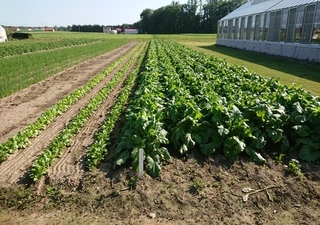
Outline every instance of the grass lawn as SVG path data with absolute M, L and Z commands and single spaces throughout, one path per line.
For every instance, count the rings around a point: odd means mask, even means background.
M 185 35 L 174 37 L 176 41 L 182 44 L 194 49 L 216 57 L 221 59 L 225 59 L 228 63 L 245 66 L 250 70 L 264 77 L 272 77 L 279 78 L 281 83 L 288 85 L 294 83 L 313 94 L 314 95 L 320 96 L 320 63 L 315 63 L 291 59 L 275 56 L 252 52 L 215 45 L 216 35 L 212 34 L 209 39 L 208 35 L 193 35 L 193 39 L 189 35 Z

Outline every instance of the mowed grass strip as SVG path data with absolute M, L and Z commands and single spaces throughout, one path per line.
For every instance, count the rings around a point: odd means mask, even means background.
M 12 57 L 0 59 L 0 98 L 2 98 L 16 92 L 51 76 L 63 70 L 86 60 L 108 52 L 129 42 L 128 40 L 120 39 L 111 39 L 104 41 L 70 48 L 60 49 L 23 55 L 19 55 Z

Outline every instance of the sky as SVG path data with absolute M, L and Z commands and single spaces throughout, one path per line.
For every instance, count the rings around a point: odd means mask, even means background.
M 92 25 L 96 24 L 101 25 L 121 25 L 125 23 L 132 24 L 139 21 L 141 12 L 146 8 L 155 9 L 171 4 L 173 0 L 90 0 L 0 0 L 0 24 L 7 26 L 28 26 L 32 27 L 39 26 L 57 26 L 80 25 Z M 185 4 L 189 0 L 176 0 L 181 4 Z

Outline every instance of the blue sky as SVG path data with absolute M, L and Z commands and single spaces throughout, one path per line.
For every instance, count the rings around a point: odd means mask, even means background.
M 76 24 L 85 25 L 85 24 L 112 25 L 116 25 L 126 23 L 130 24 L 139 21 L 141 12 L 147 8 L 156 9 L 171 4 L 172 0 L 100 0 L 0 0 L 0 24 L 8 26 L 64 26 Z M 178 0 L 178 2 L 182 4 L 187 3 L 187 0 Z

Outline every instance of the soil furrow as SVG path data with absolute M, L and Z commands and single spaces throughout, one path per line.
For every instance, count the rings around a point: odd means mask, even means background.
M 111 108 L 116 97 L 120 90 L 117 87 L 116 93 L 111 93 L 107 101 L 102 105 L 100 107 L 88 122 L 78 135 L 76 135 L 75 140 L 69 148 L 65 150 L 63 154 L 56 164 L 51 167 L 50 168 L 48 175 L 50 179 L 50 183 L 54 183 L 56 184 L 63 183 L 68 186 L 73 187 L 77 186 L 81 177 L 82 172 L 85 168 L 84 163 L 84 157 L 86 148 L 93 142 L 95 132 L 99 127 L 106 117 L 106 112 Z
M 107 113 L 112 107 L 114 104 L 115 100 L 123 88 L 123 84 L 128 76 L 136 65 L 135 61 L 123 77 L 122 79 L 112 92 L 109 94 L 109 98 L 104 102 L 92 116 L 89 120 L 85 126 L 76 136 L 72 145 L 67 149 L 66 149 L 61 157 L 54 165 L 50 167 L 48 174 L 49 179 L 50 183 L 57 184 L 62 184 L 71 188 L 74 188 L 78 186 L 81 180 L 83 171 L 85 170 L 85 152 L 87 147 L 93 142 L 95 133 L 99 128 L 105 119 L 106 119 Z
M 97 74 L 102 71 L 115 60 L 123 55 L 137 44 L 135 41 L 130 43 L 94 59 L 87 61 L 67 70 L 36 84 L 5 98 L 0 99 L 0 143 L 5 141 L 10 137 L 14 135 L 21 130 L 27 125 L 35 121 L 41 114 L 45 110 L 53 105 L 58 101 L 68 94 L 70 94 L 80 86 L 84 85 L 88 81 Z
M 94 88 L 85 96 L 78 101 L 68 109 L 65 113 L 60 116 L 52 123 L 36 138 L 32 142 L 28 147 L 11 156 L 5 161 L 0 165 L 0 171 L 2 172 L 0 175 L 0 186 L 10 185 L 14 183 L 19 182 L 19 180 L 23 181 L 27 174 L 34 158 L 40 154 L 45 147 L 49 145 L 52 140 L 66 125 L 78 112 L 81 108 L 87 104 L 94 95 L 108 83 L 111 79 L 121 68 L 130 58 L 129 56 L 125 61 L 114 70 L 107 76 Z

